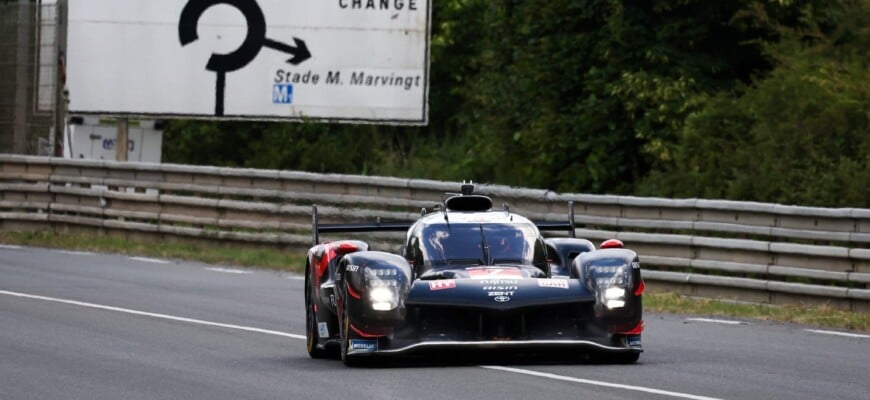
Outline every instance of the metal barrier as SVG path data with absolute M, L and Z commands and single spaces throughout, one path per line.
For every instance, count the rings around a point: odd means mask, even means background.
M 181 239 L 232 242 L 262 246 L 276 246 L 303 249 L 311 244 L 311 205 L 317 203 L 322 222 L 359 222 L 377 219 L 409 221 L 419 217 L 421 208 L 438 205 L 444 193 L 459 190 L 456 182 L 283 171 L 64 159 L 0 154 L 0 230 L 12 231 L 50 229 L 62 232 L 81 230 L 149 239 Z M 719 200 L 643 198 L 624 196 L 566 194 L 496 185 L 478 185 L 476 192 L 492 196 L 496 204 L 509 203 L 512 210 L 536 220 L 565 220 L 568 200 L 575 202 L 577 236 L 595 240 L 618 238 L 640 254 L 651 290 L 673 290 L 690 295 L 779 304 L 806 302 L 823 303 L 842 309 L 870 311 L 870 209 L 834 209 Z M 376 247 L 395 249 L 403 235 L 394 233 L 364 235 Z

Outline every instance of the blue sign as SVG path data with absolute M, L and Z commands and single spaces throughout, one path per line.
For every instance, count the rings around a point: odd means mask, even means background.
M 273 104 L 291 104 L 293 95 L 293 84 L 276 84 L 273 86 L 272 99 Z

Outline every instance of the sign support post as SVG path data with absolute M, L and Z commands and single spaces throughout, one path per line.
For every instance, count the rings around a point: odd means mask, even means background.
M 129 120 L 127 116 L 117 118 L 117 133 L 115 145 L 116 149 L 116 161 L 128 161 L 128 134 Z

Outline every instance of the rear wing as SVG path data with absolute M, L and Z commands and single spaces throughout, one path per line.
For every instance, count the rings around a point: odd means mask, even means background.
M 571 238 L 576 238 L 575 225 L 574 201 L 568 201 L 568 220 L 563 222 L 541 221 L 533 221 L 540 231 L 562 231 L 567 230 Z
M 377 232 L 406 232 L 416 221 L 404 222 L 382 222 L 379 217 L 374 223 L 321 224 L 318 221 L 318 216 L 317 205 L 312 205 L 312 223 L 313 245 L 317 245 L 319 242 L 320 233 L 354 233 Z M 567 230 L 572 238 L 577 236 L 575 235 L 574 208 L 574 201 L 568 201 L 568 220 L 563 222 L 543 221 L 533 221 L 540 231 L 562 231 Z

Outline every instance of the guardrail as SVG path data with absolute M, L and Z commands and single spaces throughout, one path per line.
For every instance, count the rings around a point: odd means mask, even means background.
M 268 170 L 243 169 L 0 155 L 0 230 L 28 230 L 51 229 L 62 232 L 81 230 L 148 239 L 178 239 L 231 242 L 249 245 L 305 248 L 311 244 L 311 205 L 316 203 L 321 222 L 347 222 L 413 220 L 419 216 L 421 208 L 430 208 L 441 201 L 443 193 L 457 191 L 457 182 Z M 577 235 L 594 241 L 617 237 L 640 254 L 650 289 L 673 290 L 689 295 L 778 304 L 802 302 L 826 303 L 838 308 L 870 312 L 870 209 L 834 209 L 718 200 L 645 198 L 625 196 L 566 194 L 496 185 L 478 185 L 476 192 L 492 196 L 496 204 L 509 203 L 512 210 L 536 220 L 565 220 L 568 200 L 575 203 Z M 394 233 L 365 235 L 377 246 L 395 249 L 402 235 Z

